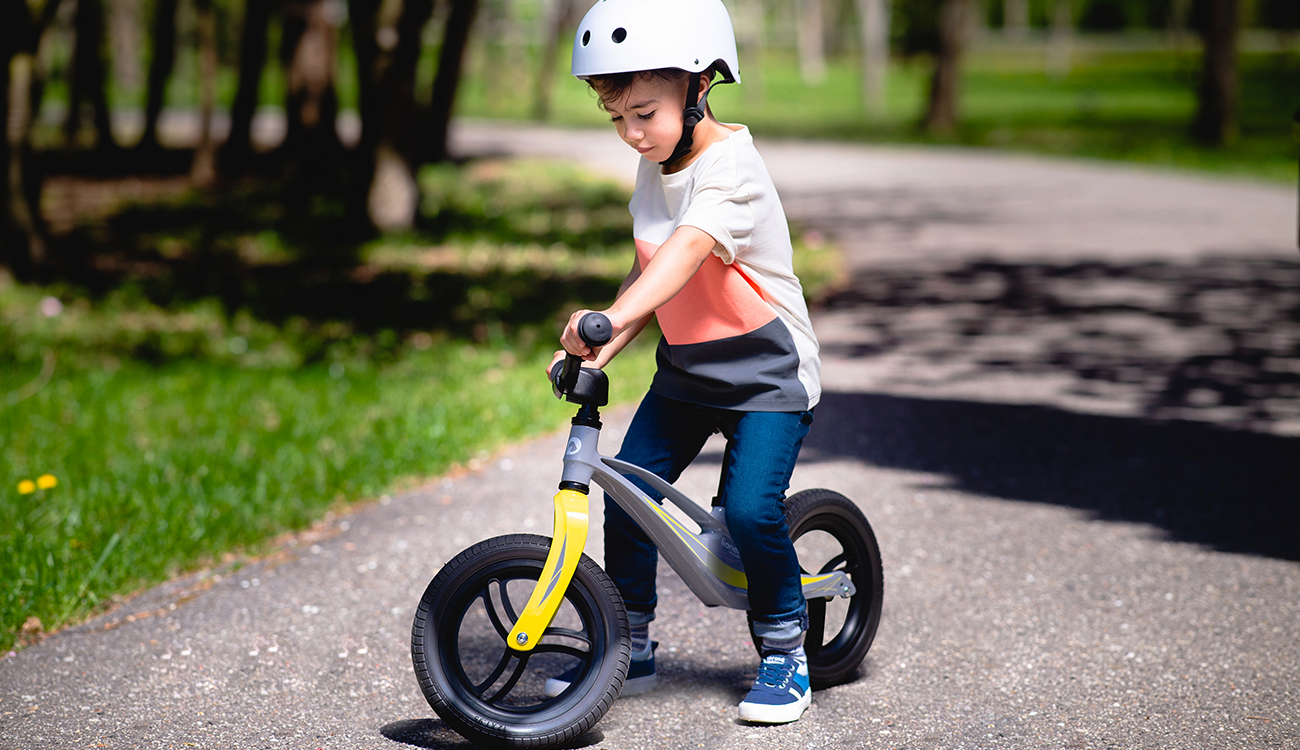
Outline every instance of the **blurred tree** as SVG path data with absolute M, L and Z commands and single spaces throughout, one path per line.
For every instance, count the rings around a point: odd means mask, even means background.
M 414 171 L 417 164 L 415 140 L 417 136 L 415 125 L 418 115 L 414 96 L 416 72 L 423 30 L 433 11 L 433 0 L 351 0 L 349 7 L 353 23 L 360 89 L 362 130 L 358 150 L 363 178 L 358 184 L 366 190 L 356 209 L 364 208 L 362 215 L 381 231 L 410 229 L 414 224 L 418 200 Z
M 762 62 L 767 48 L 767 9 L 765 0 L 735 0 L 734 5 L 733 25 L 739 49 L 740 58 L 743 62 L 741 75 L 745 84 L 742 88 L 746 101 L 753 105 L 757 105 L 765 99 L 765 89 L 762 71 Z
M 427 131 L 427 138 L 424 142 L 424 160 L 432 162 L 444 161 L 449 158 L 448 139 L 450 122 L 463 69 L 465 54 L 477 12 L 479 0 L 451 0 L 452 6 L 445 26 L 439 57 L 438 69 L 433 82 Z
M 1072 53 L 1074 30 L 1073 12 L 1071 0 L 1053 0 L 1046 64 L 1048 75 L 1057 80 L 1064 78 L 1070 71 L 1072 64 Z
M 862 53 L 862 86 L 864 103 L 868 116 L 880 117 L 884 115 L 885 93 L 889 56 L 890 22 L 890 0 L 856 0 L 858 11 Z
M 1126 3 L 1116 0 L 1091 0 L 1084 4 L 1079 21 L 1080 28 L 1088 31 L 1105 32 L 1121 32 L 1128 28 L 1133 20 L 1130 16 L 1130 10 Z
M 566 40 L 566 31 L 576 23 L 579 3 L 575 0 L 555 0 L 548 19 L 541 58 L 539 63 L 532 107 L 532 116 L 539 120 L 547 120 L 550 114 L 551 98 L 555 76 L 555 70 L 561 42 Z
M 191 169 L 191 178 L 200 185 L 210 184 L 216 177 L 215 150 L 212 134 L 212 122 L 215 106 L 218 55 L 216 45 L 216 15 L 212 0 L 194 0 L 197 22 L 197 38 L 200 80 L 199 93 L 199 134 Z
M 60 5 L 60 0 L 45 0 L 36 19 L 27 0 L 0 1 L 0 124 L 4 138 L 0 154 L 0 266 L 6 266 L 21 278 L 45 258 L 46 250 L 46 230 L 39 211 L 42 178 L 32 158 L 30 135 L 35 116 L 32 89 L 36 72 L 35 57 L 45 30 L 49 28 Z
M 933 64 L 929 85 L 926 108 L 921 120 L 922 127 L 931 134 L 938 135 L 949 133 L 956 128 L 958 121 L 958 101 L 960 90 L 960 65 L 972 11 L 972 0 L 907 0 L 898 4 L 895 10 L 896 26 L 900 50 L 905 56 L 923 55 L 929 57 Z
M 331 17 L 329 0 L 288 0 L 284 3 L 281 37 L 281 61 L 286 77 L 285 105 L 286 133 L 282 148 L 290 168 L 295 174 L 309 180 L 339 157 L 342 147 L 336 128 L 338 101 L 335 84 L 338 19 Z
M 1030 9 L 1028 0 L 1003 0 L 1003 27 L 1008 36 L 1023 37 L 1028 34 Z
M 147 79 L 144 131 L 137 147 L 148 150 L 160 150 L 157 133 L 158 123 L 165 103 L 167 84 L 175 64 L 176 50 L 176 19 L 179 0 L 156 0 L 151 33 L 152 46 Z
M 924 119 L 925 129 L 933 134 L 945 134 L 954 130 L 958 122 L 958 100 L 960 91 L 961 59 L 964 49 L 966 32 L 970 24 L 971 0 L 940 0 L 937 14 L 936 47 L 934 51 L 934 67 L 931 79 L 927 109 Z
M 1204 42 L 1202 73 L 1198 96 L 1198 105 L 1192 128 L 1195 138 L 1206 145 L 1219 146 L 1233 142 L 1237 135 L 1238 84 L 1237 79 L 1237 38 L 1239 22 L 1238 0 L 1205 0 L 1194 10 L 1194 19 Z
M 144 38 L 143 19 L 143 0 L 109 0 L 109 34 L 112 44 L 111 56 L 114 82 L 119 89 L 134 92 L 139 89 L 143 81 L 141 58 L 138 53 Z
M 1282 32 L 1285 37 L 1300 31 L 1300 3 L 1295 0 L 1262 0 L 1259 11 L 1261 23 L 1267 28 Z M 1284 48 L 1288 46 L 1285 42 L 1280 46 Z
M 231 125 L 229 134 L 222 150 L 223 169 L 238 172 L 245 168 L 252 154 L 252 124 L 258 103 L 261 81 L 268 52 L 268 32 L 273 11 L 279 6 L 278 0 L 251 0 L 245 4 L 239 47 L 238 82 L 234 101 L 231 110 Z M 175 2 L 175 0 L 159 0 L 159 2 Z
M 825 37 L 823 6 L 822 0 L 797 0 L 797 45 L 802 79 L 806 85 L 819 85 L 825 80 L 826 70 Z
M 485 0 L 479 36 L 483 40 L 482 57 L 482 77 L 484 81 L 489 110 L 495 113 L 500 102 L 513 94 L 514 88 L 510 79 L 512 72 L 522 67 L 521 56 L 526 45 L 519 36 L 520 31 L 511 0 Z
M 94 148 L 102 150 L 114 149 L 110 110 L 107 97 L 107 78 L 105 72 L 104 50 L 107 41 L 105 31 L 105 14 L 102 0 L 76 0 L 72 68 L 67 117 L 64 128 L 68 144 L 74 147 L 80 142 L 85 120 L 83 106 L 89 105 L 91 112 L 90 124 L 91 128 L 90 140 Z M 19 4 L 25 0 L 9 0 Z

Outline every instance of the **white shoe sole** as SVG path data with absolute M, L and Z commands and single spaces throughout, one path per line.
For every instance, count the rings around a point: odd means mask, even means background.
M 811 691 L 807 691 L 798 701 L 785 705 L 754 704 L 743 702 L 738 707 L 738 718 L 744 721 L 767 724 L 780 724 L 789 723 L 799 720 L 806 709 L 810 707 L 811 701 Z

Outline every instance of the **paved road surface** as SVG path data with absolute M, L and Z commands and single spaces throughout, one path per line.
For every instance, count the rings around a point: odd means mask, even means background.
M 769 728 L 740 725 L 732 717 L 755 668 L 741 613 L 700 608 L 670 571 L 661 575 L 660 690 L 622 701 L 576 745 L 609 748 L 1300 748 L 1300 516 L 1300 259 L 1294 247 L 1295 195 L 1284 188 L 1141 171 L 1126 167 L 962 151 L 760 142 L 797 231 L 832 239 L 847 250 L 847 284 L 814 313 L 824 348 L 826 394 L 794 486 L 831 486 L 850 494 L 871 518 L 882 543 L 887 579 L 885 617 L 858 681 L 818 693 L 801 723 Z M 161 585 L 115 611 L 0 662 L 0 748 L 457 748 L 469 746 L 432 715 L 415 684 L 407 650 L 413 606 L 436 568 L 466 545 L 489 534 L 549 530 L 549 502 L 564 438 L 557 434 L 502 451 L 473 470 L 376 502 L 256 564 Z M 459 129 L 456 142 L 467 153 L 525 153 L 579 158 L 616 176 L 630 176 L 637 158 L 609 134 L 479 125 Z M 682 482 L 707 497 L 719 457 L 714 445 Z M 606 452 L 612 452 L 631 412 L 622 407 L 607 414 Z

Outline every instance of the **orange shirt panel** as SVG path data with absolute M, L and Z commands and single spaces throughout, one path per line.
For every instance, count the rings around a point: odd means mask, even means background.
M 778 316 L 773 308 L 765 302 L 750 280 L 735 266 L 724 263 L 719 257 L 711 254 L 682 290 L 672 299 L 656 311 L 658 323 L 668 343 L 675 346 L 703 343 L 744 335 L 769 323 Z M 635 241 L 640 268 L 646 268 L 659 246 L 640 240 Z

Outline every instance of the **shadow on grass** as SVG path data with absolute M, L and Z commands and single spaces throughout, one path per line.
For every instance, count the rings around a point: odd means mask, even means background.
M 955 488 L 987 496 L 1077 508 L 1103 519 L 1150 524 L 1174 539 L 1219 549 L 1300 561 L 1300 502 L 1300 318 L 1300 262 L 1266 257 L 1222 257 L 1188 263 L 1074 264 L 943 262 L 869 270 L 827 305 L 852 316 L 855 341 L 825 345 L 830 354 L 891 363 L 899 386 L 923 382 L 940 394 L 986 378 L 987 401 L 885 394 L 876 390 L 824 393 L 815 427 L 805 444 L 805 460 L 847 457 L 873 464 L 946 475 Z M 998 402 L 998 392 L 1020 400 L 1014 383 L 1061 382 L 1066 406 Z M 1108 416 L 1071 411 L 1069 406 L 1092 399 L 1140 416 Z
M 376 235 L 348 215 L 341 201 L 315 195 L 297 207 L 271 184 L 252 188 L 235 185 L 211 191 L 180 193 L 76 225 L 56 239 L 50 259 L 36 270 L 32 282 L 71 284 L 98 298 L 127 286 L 163 309 L 216 299 L 229 317 L 243 311 L 260 320 L 282 326 L 298 319 L 310 325 L 341 323 L 354 334 L 424 331 L 480 339 L 494 326 L 508 331 L 548 323 L 578 303 L 613 298 L 619 282 L 598 271 L 565 271 L 541 266 L 500 263 L 383 266 L 366 263 L 363 254 Z M 626 215 L 625 196 L 604 185 L 550 185 L 540 199 L 523 206 L 489 206 L 494 184 L 458 185 L 448 166 L 433 181 L 460 198 L 472 191 L 479 203 L 468 205 L 448 199 L 420 218 L 415 232 L 392 242 L 400 256 L 408 245 L 412 255 L 453 238 L 461 245 L 476 243 L 498 246 L 512 242 L 533 247 L 571 246 L 577 256 L 593 248 L 602 252 L 618 233 L 604 221 L 575 222 L 572 214 L 617 210 Z

